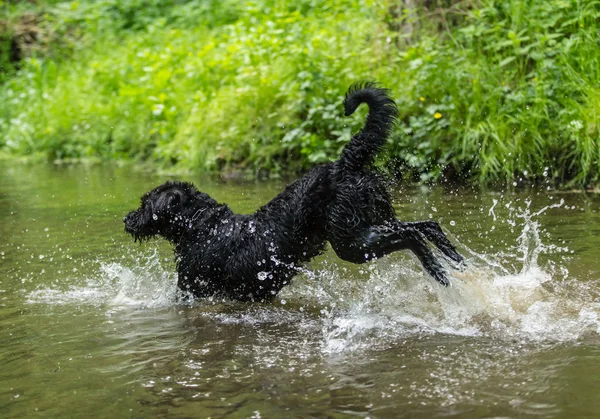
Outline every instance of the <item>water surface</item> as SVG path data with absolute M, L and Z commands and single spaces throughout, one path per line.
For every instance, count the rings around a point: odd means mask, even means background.
M 413 255 L 401 251 L 368 265 L 356 266 L 341 261 L 330 251 L 315 260 L 273 304 L 251 304 L 208 300 L 185 303 L 177 300 L 172 252 L 166 242 L 156 241 L 139 246 L 123 233 L 122 216 L 138 205 L 139 196 L 168 177 L 129 168 L 89 166 L 26 165 L 0 162 L 0 417 L 264 417 L 369 417 L 373 418 L 432 417 L 596 417 L 600 415 L 600 258 L 600 196 L 539 190 L 505 192 L 398 187 L 395 193 L 397 211 L 403 220 L 438 219 L 467 259 L 468 269 L 451 272 L 452 287 L 444 289 L 424 274 Z M 252 212 L 282 189 L 285 182 L 236 182 L 213 178 L 187 177 L 201 189 L 240 212 Z

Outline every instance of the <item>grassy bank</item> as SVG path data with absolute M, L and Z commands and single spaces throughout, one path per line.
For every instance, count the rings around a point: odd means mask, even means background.
M 390 87 L 400 107 L 400 121 L 381 164 L 407 177 L 428 181 L 444 178 L 480 182 L 550 179 L 561 185 L 587 185 L 598 181 L 600 162 L 599 134 L 600 90 L 599 2 L 558 0 L 502 1 L 437 1 L 415 2 L 352 0 L 161 1 L 157 0 L 74 2 L 3 3 L 2 73 L 0 89 L 0 149 L 13 154 L 39 154 L 53 158 L 149 159 L 163 166 L 205 170 L 247 169 L 251 171 L 296 172 L 336 157 L 354 129 L 360 128 L 364 114 L 344 119 L 340 102 L 348 84 L 361 79 L 375 79 Z M 24 21 L 36 35 L 26 43 L 22 36 Z M 21 36 L 18 51 L 7 41 L 11 34 Z

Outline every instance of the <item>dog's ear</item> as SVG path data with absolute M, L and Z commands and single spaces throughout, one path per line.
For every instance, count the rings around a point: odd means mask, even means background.
M 175 192 L 169 192 L 167 198 L 167 206 L 170 207 L 174 207 L 178 205 L 181 201 L 181 196 L 179 193 Z

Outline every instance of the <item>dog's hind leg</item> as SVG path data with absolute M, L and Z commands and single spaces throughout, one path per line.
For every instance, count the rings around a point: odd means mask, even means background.
M 432 243 L 445 255 L 456 263 L 460 263 L 464 261 L 463 256 L 458 253 L 456 249 L 448 239 L 437 222 L 430 220 L 426 221 L 408 222 L 402 222 L 398 221 L 399 227 L 408 227 L 413 228 L 420 232 L 424 237 Z
M 445 286 L 450 285 L 445 270 L 436 258 L 426 243 L 421 232 L 413 227 L 396 225 L 392 226 L 383 225 L 368 228 L 354 237 L 351 241 L 346 238 L 342 240 L 330 239 L 331 244 L 337 255 L 342 259 L 355 263 L 363 263 L 373 259 L 379 258 L 395 251 L 406 249 L 410 250 L 418 257 L 426 271 L 436 280 Z

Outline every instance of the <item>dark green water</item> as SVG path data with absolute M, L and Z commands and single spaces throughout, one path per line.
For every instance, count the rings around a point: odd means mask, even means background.
M 361 268 L 342 262 L 331 251 L 317 260 L 271 305 L 202 301 L 186 304 L 176 301 L 172 252 L 164 242 L 136 245 L 123 233 L 122 216 L 137 205 L 140 195 L 167 178 L 126 168 L 13 164 L 0 161 L 0 417 L 155 417 L 190 418 L 369 417 L 373 418 L 490 417 L 600 417 L 600 357 L 600 196 L 530 191 L 504 193 L 399 188 L 396 195 L 399 215 L 406 220 L 437 218 L 468 258 L 469 268 L 463 272 L 452 272 L 453 287 L 443 288 L 424 275 L 415 257 L 401 252 Z M 239 183 L 190 177 L 199 188 L 241 212 L 251 212 L 282 189 L 284 183 Z

